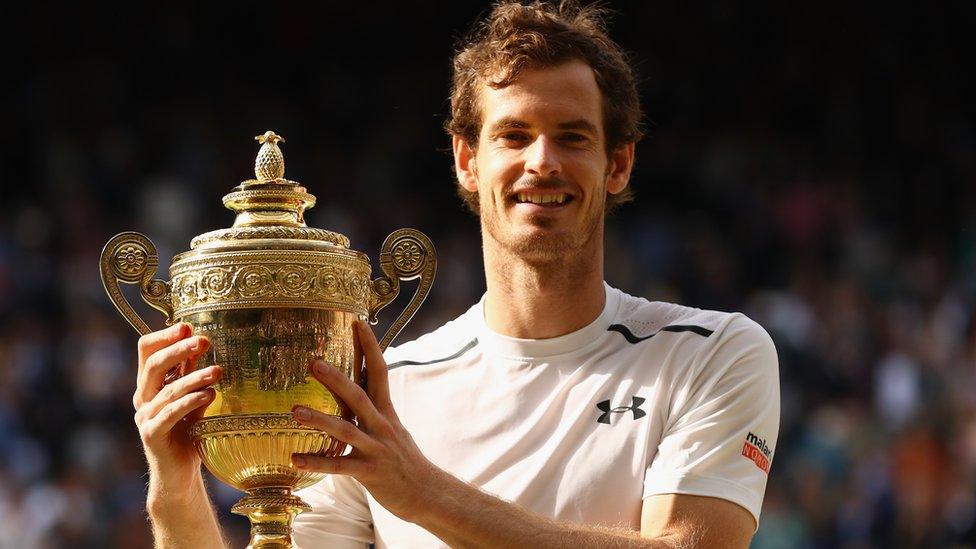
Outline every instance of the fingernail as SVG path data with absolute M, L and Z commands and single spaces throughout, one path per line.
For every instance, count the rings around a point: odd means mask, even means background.
M 317 360 L 314 364 L 315 370 L 322 374 L 326 374 L 329 370 L 329 366 L 325 362 L 321 360 Z
M 200 339 L 193 345 L 192 350 L 197 352 L 201 351 L 205 351 L 209 346 L 209 342 L 205 339 Z
M 293 455 L 292 459 L 293 463 L 296 467 L 303 467 L 305 466 L 307 461 L 305 457 L 298 455 Z
M 298 419 L 302 420 L 306 420 L 310 419 L 311 415 L 310 410 L 304 407 L 300 406 L 295 406 L 295 414 Z

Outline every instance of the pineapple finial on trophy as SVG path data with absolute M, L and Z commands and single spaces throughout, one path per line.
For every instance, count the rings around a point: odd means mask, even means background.
M 233 228 L 262 226 L 306 227 L 303 217 L 304 211 L 314 205 L 316 200 L 299 182 L 284 179 L 284 157 L 277 143 L 285 141 L 283 137 L 270 130 L 254 138 L 261 144 L 254 163 L 254 171 L 256 178 L 243 181 L 223 198 L 224 205 L 237 213 Z
M 256 136 L 255 139 L 262 144 L 255 160 L 255 174 L 258 182 L 272 182 L 283 178 L 284 174 L 284 159 L 281 151 L 277 144 L 279 142 L 285 142 L 284 138 L 269 130 L 262 135 Z

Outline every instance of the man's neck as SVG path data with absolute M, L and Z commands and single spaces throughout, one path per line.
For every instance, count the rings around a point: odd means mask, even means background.
M 500 244 L 489 237 L 484 238 L 484 249 L 487 289 L 484 307 L 486 321 L 490 329 L 505 336 L 528 339 L 545 339 L 567 334 L 582 328 L 594 321 L 602 312 L 605 302 L 605 292 L 603 280 L 603 260 L 602 235 L 598 235 L 579 253 L 550 262 L 529 262 L 501 248 Z

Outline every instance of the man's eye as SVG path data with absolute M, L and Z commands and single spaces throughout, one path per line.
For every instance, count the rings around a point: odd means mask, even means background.
M 574 143 L 581 143 L 586 141 L 589 139 L 584 135 L 576 133 L 567 133 L 562 136 L 562 140 L 567 142 Z
M 521 142 L 527 140 L 527 136 L 523 134 L 519 133 L 505 133 L 498 136 L 503 140 L 513 142 Z

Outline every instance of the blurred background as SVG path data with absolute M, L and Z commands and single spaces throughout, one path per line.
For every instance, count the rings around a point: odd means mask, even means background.
M 969 52 L 973 17 L 945 4 L 866 6 L 731 1 L 718 3 L 616 2 L 611 34 L 635 55 L 647 123 L 632 184 L 638 198 L 609 219 L 607 281 L 633 294 L 705 308 L 745 311 L 773 334 L 781 359 L 782 425 L 755 547 L 976 547 L 976 115 Z M 0 157 L 3 213 L 0 217 L 0 548 L 151 547 L 144 509 L 145 465 L 132 416 L 136 335 L 110 305 L 99 280 L 97 261 L 103 244 L 117 231 L 138 230 L 155 240 L 163 269 L 198 233 L 231 225 L 219 198 L 252 173 L 256 136 L 271 128 L 285 137 L 286 176 L 304 183 L 320 202 L 308 215 L 309 224 L 346 233 L 355 247 L 375 257 L 384 236 L 403 225 L 425 230 L 437 245 L 441 265 L 432 294 L 400 341 L 424 333 L 461 313 L 484 292 L 478 225 L 456 197 L 444 121 L 452 47 L 487 4 L 457 1 L 410 3 L 129 4 L 111 11 L 82 4 L 35 4 L 4 13 L 8 28 Z M 217 506 L 236 547 L 245 544 L 246 520 L 225 512 L 240 495 L 213 482 Z M 158 314 L 144 315 L 161 328 Z

